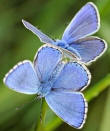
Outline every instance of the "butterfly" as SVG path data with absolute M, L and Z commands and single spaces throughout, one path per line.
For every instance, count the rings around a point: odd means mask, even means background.
M 31 61 L 27 60 L 24 61 L 19 63 L 12 69 L 9 72 L 4 78 L 4 83 L 11 89 L 17 92 L 27 94 L 36 94 L 42 98 L 44 97 L 47 103 L 52 110 L 64 121 L 70 125 L 76 128 L 82 128 L 84 123 L 85 123 L 87 111 L 87 103 L 82 93 L 80 92 L 82 91 L 89 85 L 91 78 L 91 77 L 90 73 L 86 67 L 78 62 L 74 61 L 72 62 L 68 62 L 63 60 L 63 53 L 61 50 L 46 44 L 40 48 L 35 56 L 35 58 L 33 64 Z
M 96 7 L 92 2 L 88 2 L 86 5 L 81 8 L 81 9 L 75 16 L 65 30 L 61 39 L 62 40 L 54 40 L 50 38 L 35 27 L 28 22 L 24 20 L 22 20 L 23 23 L 25 27 L 31 31 L 36 35 L 38 36 L 41 42 L 45 43 L 49 43 L 59 47 L 71 58 L 75 56 L 79 61 L 87 65 L 94 61 L 102 55 L 105 51 L 107 47 L 107 45 L 105 41 L 97 37 L 92 36 L 88 36 L 91 35 L 98 31 L 98 30 L 100 26 L 100 22 L 99 15 L 98 11 Z

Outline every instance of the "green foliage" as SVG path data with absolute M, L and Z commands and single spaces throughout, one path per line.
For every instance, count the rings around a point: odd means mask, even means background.
M 65 131 L 69 130 L 70 131 L 74 131 L 76 130 L 66 124 L 60 119 L 48 108 L 47 104 L 43 100 L 42 113 L 42 124 L 40 121 L 40 101 L 31 101 L 37 96 L 31 96 L 20 94 L 8 89 L 3 83 L 2 80 L 4 76 L 13 65 L 22 60 L 27 59 L 33 60 L 33 58 L 37 50 L 42 44 L 37 37 L 27 30 L 25 28 L 21 22 L 22 19 L 25 19 L 29 21 L 34 25 L 41 28 L 41 30 L 50 36 L 54 38 L 61 38 L 62 33 L 69 22 L 75 14 L 87 1 L 77 0 L 62 0 L 64 1 L 56 0 L 45 0 L 47 1 L 40 0 L 34 1 L 36 0 L 30 0 L 32 1 L 26 0 L 18 0 L 20 1 L 14 0 L 1 0 L 0 3 L 0 59 L 1 57 L 0 64 L 0 96 L 0 131 L 54 131 L 54 130 L 58 131 L 62 130 Z M 99 31 L 96 35 L 106 40 L 108 44 L 108 49 L 104 55 L 98 60 L 88 67 L 92 75 L 92 80 L 90 85 L 84 92 L 84 94 L 87 99 L 89 103 L 89 110 L 88 114 L 87 121 L 82 131 L 109 131 L 110 127 L 109 121 L 110 115 L 110 88 L 108 88 L 110 85 L 110 51 L 109 47 L 110 39 L 110 16 L 109 18 L 110 10 L 110 0 L 96 0 L 95 3 L 98 6 L 101 18 L 101 27 Z M 15 109 L 18 107 L 18 110 Z

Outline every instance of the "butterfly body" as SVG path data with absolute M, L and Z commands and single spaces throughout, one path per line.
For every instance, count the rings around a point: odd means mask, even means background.
M 62 119 L 67 123 L 72 126 L 79 129 L 82 128 L 85 122 L 87 110 L 87 103 L 82 93 L 82 92 L 89 84 L 91 79 L 91 75 L 88 70 L 82 63 L 87 64 L 95 60 L 105 52 L 107 46 L 105 41 L 99 38 L 88 36 L 94 33 L 98 30 L 100 25 L 99 21 L 100 21 L 98 12 L 96 7 L 93 3 L 89 2 L 80 10 L 72 20 L 65 30 L 62 36 L 61 40 L 54 40 L 50 38 L 35 27 L 28 22 L 22 21 L 26 28 L 32 31 L 36 35 L 38 36 L 41 41 L 46 44 L 40 48 L 35 56 L 34 62 L 26 61 L 22 62 L 16 66 L 6 75 L 4 79 L 4 83 L 11 89 L 17 92 L 27 94 L 38 94 L 41 98 L 44 97 L 47 103 L 52 110 Z M 63 61 L 64 54 L 72 57 L 77 59 L 70 61 Z
M 68 43 L 63 40 L 56 40 L 54 43 L 55 45 L 60 47 L 66 49 L 69 47 Z
M 50 83 L 48 82 L 41 82 L 40 86 L 37 93 L 40 97 L 45 97 L 47 94 L 48 96 L 48 94 L 50 91 L 52 87 Z
M 47 103 L 52 110 L 64 121 L 70 125 L 76 128 L 82 128 L 85 122 L 87 111 L 87 103 L 81 91 L 85 89 L 89 84 L 91 79 L 91 76 L 88 70 L 85 66 L 80 63 L 76 62 L 77 61 L 68 62 L 63 61 L 63 52 L 59 49 L 56 48 L 49 45 L 45 45 L 40 48 L 35 56 L 34 62 L 28 61 L 28 60 L 21 62 L 15 66 L 14 67 L 5 77 L 4 79 L 4 83 L 11 89 L 17 92 L 27 94 L 35 94 L 39 96 L 39 98 L 40 98 L 44 97 Z
M 23 23 L 25 27 L 31 31 L 36 35 L 39 37 L 40 41 L 46 44 L 48 43 L 49 44 L 55 45 L 64 51 L 67 56 L 71 58 L 75 56 L 77 60 L 81 60 L 79 61 L 87 65 L 92 62 L 94 61 L 102 55 L 105 51 L 107 47 L 107 45 L 105 41 L 99 38 L 89 36 L 91 35 L 98 31 L 100 27 L 100 20 L 99 13 L 97 8 L 92 2 L 88 2 L 85 6 L 84 5 L 71 21 L 69 25 L 66 28 L 62 36 L 61 40 L 54 40 L 52 39 L 28 22 L 24 20 L 22 20 Z
M 63 51 L 67 53 L 65 54 L 68 58 L 67 54 L 69 54 L 69 58 L 73 59 L 72 60 L 76 59 L 74 60 L 80 60 L 81 56 L 80 55 L 77 51 L 78 50 L 74 50 L 76 49 L 71 47 L 70 46 L 67 42 L 63 40 L 58 40 L 58 39 L 53 43 L 56 47 L 57 45 L 60 49 L 64 50 L 63 49 L 65 50 Z

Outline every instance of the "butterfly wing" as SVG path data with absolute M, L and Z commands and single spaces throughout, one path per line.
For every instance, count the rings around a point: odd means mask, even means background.
M 62 38 L 62 39 L 68 43 L 70 43 L 84 37 L 94 33 L 99 29 L 99 23 L 100 23 L 98 10 L 97 9 L 95 5 L 92 3 L 90 2 L 88 3 L 83 7 L 81 9 L 72 20 L 65 30 L 63 35 Z
M 69 50 L 73 53 L 77 53 L 75 54 L 79 56 L 81 61 L 88 64 L 89 63 L 95 60 L 101 56 L 105 51 L 107 47 L 107 45 L 105 41 L 97 37 L 88 37 L 81 39 L 73 43 L 72 42 L 68 48 L 68 50 Z M 74 49 L 73 51 L 71 50 Z
M 85 100 L 83 95 L 82 94 L 82 93 L 73 92 L 71 93 L 63 92 L 59 92 L 51 91 L 45 98 L 47 103 L 48 103 L 49 106 L 56 114 L 57 115 L 68 124 L 73 127 L 78 128 L 82 128 L 84 123 L 85 123 L 86 116 L 87 110 L 87 102 Z
M 36 71 L 39 77 L 40 81 L 45 81 L 49 79 L 50 77 L 50 76 L 56 67 L 59 62 L 61 61 L 62 57 L 62 52 L 59 50 L 55 48 L 45 45 L 46 46 L 41 47 L 36 56 L 35 55 L 34 66 Z
M 33 67 L 32 63 L 29 61 L 24 61 L 22 62 L 21 62 L 12 69 L 9 72 L 5 77 L 4 79 L 4 83 L 11 89 L 16 91 L 17 92 L 23 93 L 26 94 L 36 94 L 38 90 L 39 84 L 39 80 Z
M 36 35 L 37 35 L 37 36 L 40 40 L 41 42 L 46 43 L 50 43 L 50 44 L 54 43 L 54 41 L 42 32 L 34 26 L 28 22 L 24 20 L 22 20 L 23 23 L 25 27 L 31 31 Z
M 59 75 L 54 83 L 52 88 L 55 89 L 61 90 L 72 91 L 77 91 L 82 90 L 86 87 L 87 87 L 90 82 L 91 78 L 91 76 L 87 68 L 84 66 L 76 62 L 68 62 L 70 63 L 66 63 L 61 71 Z

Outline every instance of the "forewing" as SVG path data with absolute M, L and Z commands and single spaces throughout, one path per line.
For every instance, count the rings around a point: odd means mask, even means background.
M 16 91 L 17 92 L 23 93 L 26 94 L 36 94 L 38 90 L 39 86 L 39 80 L 34 69 L 33 70 L 33 66 L 31 62 L 29 61 L 25 61 L 18 63 L 18 65 L 17 65 L 12 69 L 7 74 L 4 79 L 4 83 L 11 89 Z
M 59 62 L 61 61 L 62 57 L 62 52 L 59 50 L 55 48 L 48 46 L 43 46 L 38 52 L 36 56 L 35 55 L 34 66 L 40 80 L 41 81 L 45 82 L 46 81 L 49 79 L 51 74 L 54 70 Z
M 22 20 L 23 23 L 25 27 L 31 31 L 36 35 L 37 35 L 37 36 L 40 40 L 41 42 L 46 43 L 50 43 L 50 44 L 54 43 L 54 41 L 42 32 L 36 27 L 31 24 L 28 22 L 24 20 Z
M 97 9 L 95 5 L 92 3 L 90 2 L 88 3 L 83 7 L 81 9 L 72 20 L 64 32 L 62 39 L 66 41 L 68 43 L 70 43 L 84 37 L 94 33 L 99 29 L 99 23 L 100 23 L 98 10 Z
M 76 62 L 69 62 L 67 63 L 66 63 L 59 75 L 54 83 L 52 88 L 55 89 L 62 90 L 73 91 L 77 91 L 82 90 L 86 87 L 87 87 L 90 82 L 91 78 L 91 76 L 88 70 L 85 66 L 80 64 Z
M 62 119 L 65 121 L 63 122 L 65 122 L 71 126 L 72 126 L 76 128 L 82 128 L 84 123 L 85 123 L 86 116 L 87 110 L 87 103 L 84 98 L 82 94 L 83 93 L 72 92 L 74 93 L 60 92 L 51 91 L 50 94 L 49 94 L 45 97 L 46 101 L 51 109 Z
M 107 47 L 107 45 L 105 41 L 99 38 L 95 37 L 86 37 L 88 38 L 84 38 L 77 41 L 73 43 L 72 42 L 68 48 L 69 51 L 69 48 L 73 48 L 74 49 L 73 52 L 72 51 L 71 49 L 71 52 L 74 53 L 76 53 L 76 56 L 78 52 L 79 55 L 77 56 L 80 56 L 80 61 L 82 61 L 84 63 L 89 63 L 96 60 L 98 58 L 104 53 Z

